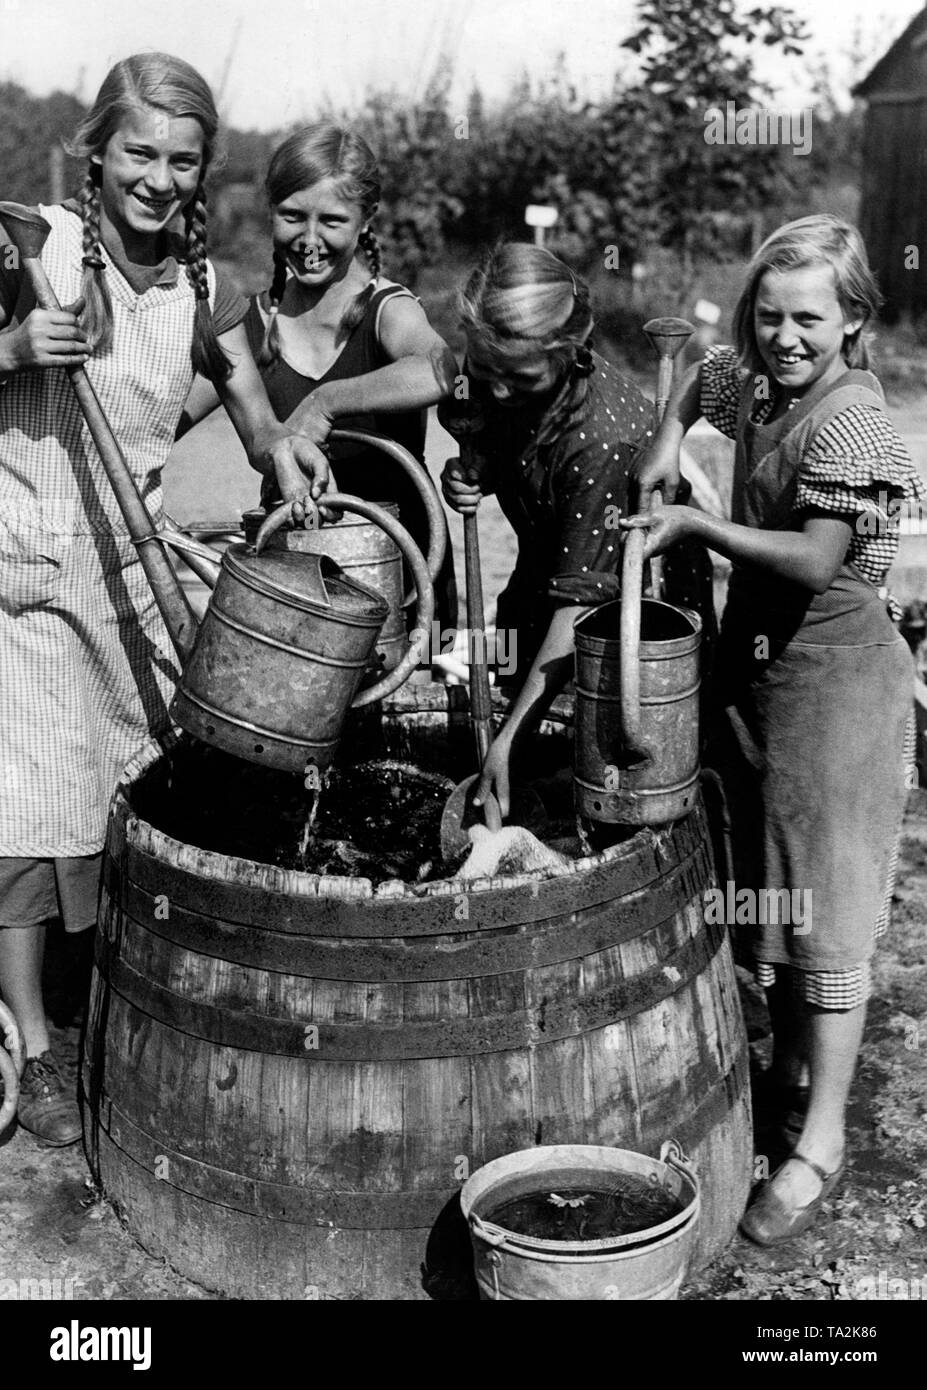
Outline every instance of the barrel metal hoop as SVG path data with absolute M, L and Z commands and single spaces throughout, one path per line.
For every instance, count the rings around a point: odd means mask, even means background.
M 171 902 L 208 916 L 254 928 L 255 923 L 286 932 L 346 938 L 441 936 L 460 929 L 454 913 L 460 896 L 467 897 L 469 929 L 476 931 L 516 922 L 526 925 L 565 912 L 612 905 L 661 879 L 672 864 L 687 860 L 706 831 L 699 806 L 660 837 L 650 836 L 622 860 L 605 852 L 599 864 L 581 872 L 557 875 L 509 887 L 502 878 L 483 889 L 461 884 L 458 891 L 409 893 L 389 898 L 370 892 L 349 897 L 325 892 L 325 879 L 302 875 L 312 892 L 279 891 L 235 878 L 197 872 L 128 840 L 126 875 L 153 895 L 167 892 Z M 173 846 L 178 857 L 184 847 L 153 830 L 165 844 L 165 855 Z M 229 859 L 230 870 L 242 862 Z
M 640 974 L 583 998 L 540 1004 L 534 1008 L 481 1017 L 451 1017 L 437 1021 L 346 1025 L 311 1019 L 285 1019 L 187 998 L 140 975 L 101 939 L 97 941 L 97 967 L 112 989 L 140 1012 L 173 1029 L 220 1046 L 306 1059 L 306 1063 L 340 1061 L 379 1061 L 477 1056 L 532 1047 L 584 1034 L 638 1014 L 679 991 L 710 964 L 725 939 L 723 928 L 705 923 L 697 935 Z M 319 1029 L 312 1050 L 306 1048 L 307 1026 Z
M 208 613 L 208 617 L 246 637 L 262 647 L 271 647 L 313 664 L 351 671 L 366 671 L 367 660 L 349 661 L 328 657 L 308 649 L 294 646 L 240 623 L 213 605 Z M 378 630 L 383 623 L 373 622 L 365 626 Z
M 236 1210 L 261 1219 L 333 1229 L 377 1230 L 428 1230 L 457 1189 L 381 1192 L 342 1191 L 277 1183 L 231 1172 L 173 1150 L 137 1126 L 109 1097 L 108 1122 L 102 1128 L 116 1148 L 141 1167 L 157 1188 L 168 1186 L 215 1205 Z
M 620 919 L 616 922 L 614 904 L 599 905 L 550 917 L 531 924 L 533 931 L 512 931 L 511 925 L 465 933 L 458 930 L 446 941 L 433 937 L 345 940 L 276 931 L 216 919 L 171 901 L 169 916 L 156 915 L 157 897 L 134 883 L 128 883 L 124 911 L 130 928 L 151 933 L 186 950 L 251 968 L 276 971 L 309 978 L 349 982 L 415 982 L 495 976 L 526 968 L 537 968 L 592 954 L 641 936 L 670 920 L 681 903 L 712 881 L 707 847 L 700 846 L 697 852 L 662 878 L 656 886 L 622 898 Z M 465 925 L 449 920 L 448 929 Z
M 429 1229 L 448 1200 L 453 1197 L 454 1189 L 413 1192 L 345 1192 L 276 1183 L 228 1171 L 166 1147 L 140 1127 L 103 1090 L 91 1121 L 95 1148 L 99 1142 L 99 1130 L 106 1134 L 112 1144 L 151 1177 L 157 1171 L 164 1175 L 155 1181 L 207 1202 L 258 1217 L 324 1227 L 367 1230 Z M 688 1152 L 698 1147 L 744 1097 L 748 1074 L 748 1059 L 745 1051 L 737 1057 L 727 1074 L 716 1078 L 707 1097 L 683 1126 Z

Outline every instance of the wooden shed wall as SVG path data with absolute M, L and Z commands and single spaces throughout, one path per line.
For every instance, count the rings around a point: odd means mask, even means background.
M 861 229 L 886 302 L 885 315 L 890 319 L 905 311 L 917 314 L 927 311 L 927 83 L 922 98 L 915 100 L 893 100 L 891 94 L 871 94 L 866 118 L 863 151 Z M 906 262 L 914 259 L 905 248 L 917 247 L 919 267 L 906 267 Z

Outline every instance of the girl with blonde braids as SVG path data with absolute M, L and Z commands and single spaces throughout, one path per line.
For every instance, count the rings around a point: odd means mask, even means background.
M 0 991 L 22 1027 L 28 1059 L 21 1087 L 19 1121 L 49 1145 L 68 1145 L 80 1137 L 80 1114 L 51 1054 L 40 981 L 47 922 L 62 917 L 75 973 L 87 970 L 107 807 L 120 770 L 141 742 L 168 727 L 167 708 L 177 674 L 170 641 L 63 368 L 82 363 L 156 521 L 160 516 L 161 476 L 194 375 L 200 372 L 214 381 L 256 469 L 271 471 L 290 496 L 320 495 L 328 481 L 326 461 L 313 444 L 281 427 L 271 409 L 242 326 L 247 306 L 208 262 L 205 180 L 219 123 L 210 89 L 193 67 L 169 55 L 146 52 L 113 67 L 71 148 L 90 162 L 79 199 L 38 209 L 51 226 L 41 259 L 63 311 L 35 308 L 24 272 L 9 268 L 0 274 L 0 881 Z M 184 221 L 183 239 L 170 235 L 176 218 Z
M 375 157 L 361 136 L 326 122 L 296 130 L 273 154 L 264 183 L 272 213 L 273 275 L 269 290 L 251 300 L 246 326 L 269 396 L 278 417 L 322 445 L 334 426 L 381 435 L 396 440 L 423 461 L 426 411 L 451 388 L 456 367 L 452 353 L 430 325 L 422 306 L 408 289 L 382 276 L 380 248 L 371 224 L 380 200 L 380 179 Z M 402 520 L 423 549 L 427 540 L 427 518 L 415 487 L 380 451 L 352 442 L 334 441 L 328 449 L 339 490 L 376 502 L 396 502 Z M 436 587 L 440 620 L 456 624 L 456 605 L 450 556 Z M 217 395 L 201 382 L 188 404 L 185 425 L 191 424 L 217 405 Z M 271 506 L 279 497 L 272 478 L 266 478 L 261 504 Z

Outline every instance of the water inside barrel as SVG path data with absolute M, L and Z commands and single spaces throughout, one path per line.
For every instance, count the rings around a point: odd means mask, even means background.
M 140 780 L 133 791 L 133 807 L 141 817 L 177 841 L 219 854 L 309 873 L 368 878 L 375 884 L 396 879 L 412 884 L 452 877 L 464 857 L 446 862 L 440 851 L 440 819 L 456 779 L 397 758 L 376 758 L 350 763 L 347 749 L 341 761 L 321 775 L 317 789 L 307 789 L 298 776 L 246 762 L 184 734 L 161 764 Z M 561 853 L 582 854 L 573 816 L 569 769 L 536 783 L 551 816 L 546 837 Z

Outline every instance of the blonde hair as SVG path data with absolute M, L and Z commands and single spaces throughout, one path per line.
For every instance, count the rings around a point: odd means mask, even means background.
M 768 271 L 782 272 L 820 264 L 829 266 L 833 270 L 837 297 L 846 319 L 862 319 L 860 329 L 844 337 L 841 354 L 849 367 L 868 368 L 870 361 L 864 328 L 879 310 L 882 298 L 870 267 L 862 238 L 854 226 L 830 214 L 817 214 L 788 223 L 771 234 L 754 255 L 747 272 L 747 282 L 734 311 L 733 334 L 742 365 L 752 372 L 763 372 L 766 368 L 756 343 L 754 312 L 760 281 Z
M 373 216 L 379 204 L 381 187 L 376 157 L 364 139 L 357 134 L 327 122 L 321 122 L 301 128 L 288 137 L 273 154 L 265 180 L 265 187 L 270 205 L 275 207 L 297 192 L 309 188 L 326 179 L 333 179 L 342 201 L 357 204 L 365 221 Z M 376 234 L 369 227 L 360 233 L 358 241 L 368 263 L 371 280 L 347 307 L 341 321 L 340 330 L 346 334 L 361 322 L 381 271 L 381 253 Z M 258 359 L 259 365 L 268 365 L 278 359 L 280 351 L 276 312 L 283 297 L 288 275 L 286 263 L 275 251 L 273 258 L 274 272 L 269 294 L 271 309 Z
M 189 63 L 165 53 L 142 53 L 120 61 L 109 71 L 91 108 L 67 146 L 69 153 L 81 157 L 101 156 L 123 120 L 134 111 L 148 107 L 176 118 L 190 117 L 198 121 L 203 131 L 203 165 L 196 191 L 184 211 L 186 230 L 186 273 L 197 300 L 191 354 L 194 371 L 214 381 L 226 380 L 232 367 L 219 343 L 210 311 L 207 269 L 207 201 L 204 180 L 214 153 L 218 127 L 218 115 L 209 85 Z M 113 313 L 100 246 L 100 165 L 91 161 L 79 198 L 83 227 L 83 255 L 84 271 L 81 292 L 86 304 L 80 321 L 93 349 L 105 353 L 112 344 Z
M 491 250 L 471 275 L 459 298 L 461 320 L 469 341 L 477 345 L 489 362 L 503 367 L 514 359 L 538 353 L 548 353 L 560 368 L 577 362 L 584 350 L 587 354 L 593 323 L 587 286 L 567 265 L 545 249 L 526 243 L 504 243 Z

